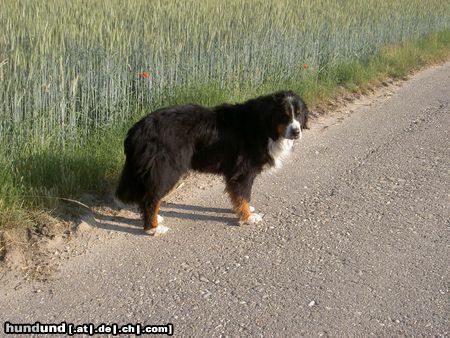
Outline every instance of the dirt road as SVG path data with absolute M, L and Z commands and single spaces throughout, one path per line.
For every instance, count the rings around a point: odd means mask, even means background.
M 16 290 L 2 290 L 0 296 L 0 321 L 23 322 L 119 323 L 174 324 L 175 336 L 276 336 L 280 337 L 313 336 L 428 336 L 449 334 L 449 198 L 450 62 L 419 73 L 392 94 L 357 108 L 350 114 L 341 113 L 318 121 L 296 146 L 293 154 L 280 171 L 265 174 L 256 182 L 252 203 L 260 213 L 264 213 L 263 223 L 253 226 L 237 227 L 222 185 L 213 181 L 200 188 L 184 187 L 161 210 L 170 231 L 164 236 L 155 239 L 140 234 L 140 222 L 123 214 L 112 217 L 97 215 L 97 229 L 92 230 L 99 240 L 88 248 L 86 252 L 65 262 L 50 281 L 43 283 L 32 282 Z

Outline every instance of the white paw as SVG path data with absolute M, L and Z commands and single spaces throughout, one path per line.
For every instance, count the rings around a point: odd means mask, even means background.
M 252 213 L 248 219 L 244 221 L 240 221 L 239 224 L 242 225 L 248 224 L 253 225 L 258 223 L 262 221 L 262 216 L 256 213 Z
M 151 236 L 156 236 L 161 235 L 166 233 L 169 229 L 168 227 L 162 225 L 158 225 L 156 228 L 152 228 L 148 230 L 144 231 Z
M 251 213 L 254 213 L 256 209 L 254 208 L 256 207 L 250 206 L 249 205 L 249 209 Z
M 158 214 L 157 217 L 157 221 L 159 225 L 161 223 L 164 222 L 164 217 L 163 217 Z

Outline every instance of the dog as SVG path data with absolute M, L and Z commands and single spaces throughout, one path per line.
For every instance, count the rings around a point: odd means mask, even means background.
M 161 225 L 163 218 L 158 215 L 161 200 L 171 191 L 181 177 L 189 170 L 223 175 L 227 191 L 240 224 L 256 224 L 263 219 L 249 204 L 254 180 L 264 169 L 272 167 L 279 168 L 284 157 L 289 154 L 295 140 L 300 138 L 304 129 L 308 129 L 308 121 L 309 111 L 304 101 L 293 91 L 280 91 L 236 104 L 224 104 L 213 107 L 205 107 L 193 104 L 172 106 L 157 110 L 147 115 L 130 128 L 124 142 L 125 162 L 115 196 L 125 203 L 138 203 L 143 217 L 144 231 L 151 235 L 163 234 L 168 228 Z

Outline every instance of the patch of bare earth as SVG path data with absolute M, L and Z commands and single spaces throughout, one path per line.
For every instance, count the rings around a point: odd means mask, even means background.
M 0 245 L 3 250 L 0 268 L 0 281 L 13 280 L 27 281 L 32 279 L 45 280 L 55 271 L 55 262 L 61 257 L 67 256 L 67 251 L 66 244 L 71 239 L 70 223 L 61 219 L 56 218 L 46 213 L 40 213 L 34 217 L 35 223 L 33 227 L 21 227 L 4 230 L 0 233 Z

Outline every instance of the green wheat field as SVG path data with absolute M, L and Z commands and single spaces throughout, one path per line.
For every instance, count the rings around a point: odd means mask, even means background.
M 56 208 L 60 197 L 75 197 L 84 192 L 106 193 L 112 190 L 123 161 L 122 143 L 126 130 L 136 120 L 153 109 L 169 104 L 193 102 L 212 105 L 225 101 L 235 102 L 283 88 L 295 89 L 309 102 L 326 95 L 339 85 L 351 90 L 378 77 L 405 75 L 409 70 L 434 58 L 450 54 L 450 0 L 321 0 L 315 1 L 295 0 L 128 0 L 0 0 L 0 226 L 34 222 L 29 210 Z

